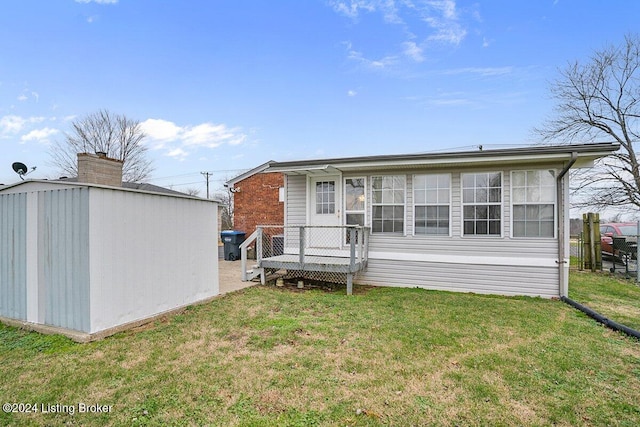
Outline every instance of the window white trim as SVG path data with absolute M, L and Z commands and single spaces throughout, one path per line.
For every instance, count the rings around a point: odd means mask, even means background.
M 452 214 L 453 208 L 453 199 L 452 201 L 453 194 L 452 190 L 453 186 L 453 178 L 452 173 L 417 173 L 412 176 L 412 193 L 413 215 L 413 236 L 421 238 L 433 238 L 452 237 L 452 222 L 453 218 Z M 430 203 L 420 204 L 416 203 L 416 176 L 436 176 L 438 175 L 445 175 L 449 177 L 449 199 L 448 203 Z M 449 225 L 447 234 L 430 234 L 416 233 L 416 206 L 447 206 L 449 209 L 449 218 L 448 216 Z
M 504 174 L 502 170 L 493 170 L 489 171 L 462 172 L 460 174 L 460 236 L 463 238 L 469 238 L 474 239 L 479 238 L 483 239 L 500 238 L 504 238 L 504 225 L 505 221 L 504 214 L 504 201 L 505 197 L 504 190 Z M 464 203 L 464 176 L 467 175 L 490 174 L 494 174 L 496 173 L 500 175 L 501 185 L 500 187 L 501 195 L 499 204 L 497 203 Z M 478 205 L 500 205 L 500 234 L 465 234 L 464 227 L 464 210 L 465 206 L 476 206 Z
M 407 174 L 397 174 L 389 173 L 387 174 L 374 174 L 370 176 L 369 193 L 370 219 L 371 233 L 374 234 L 403 236 L 407 235 L 406 231 L 407 227 Z M 382 206 L 379 204 L 375 204 L 373 194 L 373 182 L 375 178 L 382 178 L 384 177 L 402 177 L 404 180 L 404 203 L 402 204 L 403 208 L 403 228 L 402 232 L 374 232 L 373 229 L 374 228 L 373 224 L 374 218 L 373 211 L 375 206 Z M 391 204 L 391 206 L 402 206 L 399 204 Z
M 544 168 L 546 169 L 518 169 L 510 171 L 510 233 L 512 238 L 517 239 L 557 239 L 558 223 L 557 204 L 558 204 L 556 187 L 555 184 L 555 179 L 558 172 L 554 169 Z M 553 236 L 515 236 L 514 221 L 514 205 L 539 205 L 550 204 L 553 203 L 553 215 L 554 219 L 553 224 Z M 542 171 L 548 171 L 552 172 L 554 179 L 554 186 L 549 185 L 548 187 L 552 188 L 553 202 L 514 202 L 514 183 L 513 174 L 519 172 L 540 172 Z M 525 184 L 525 189 L 528 188 Z
M 347 225 L 346 219 L 348 214 L 364 214 L 364 222 L 363 226 L 366 226 L 368 223 L 367 206 L 368 202 L 368 195 L 367 186 L 368 180 L 366 176 L 352 176 L 348 177 L 343 177 L 343 213 L 342 224 Z M 346 197 L 347 197 L 346 185 L 346 181 L 350 179 L 360 179 L 364 180 L 364 189 L 363 194 L 365 198 L 364 205 L 362 210 L 348 210 Z

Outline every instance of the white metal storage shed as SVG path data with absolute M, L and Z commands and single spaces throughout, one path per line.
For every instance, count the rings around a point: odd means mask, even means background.
M 45 331 L 60 332 L 80 341 L 102 337 L 219 294 L 217 248 L 217 203 L 192 197 L 149 192 L 104 185 L 58 181 L 25 181 L 0 188 L 0 320 Z

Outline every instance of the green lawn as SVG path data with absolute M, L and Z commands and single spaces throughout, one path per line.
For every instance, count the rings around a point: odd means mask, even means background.
M 571 273 L 569 297 L 578 302 L 617 322 L 640 331 L 640 288 L 633 279 L 624 279 L 608 273 L 591 273 L 576 271 Z
M 606 329 L 563 302 L 531 298 L 510 298 L 406 289 L 357 289 L 353 297 L 344 296 L 344 289 L 335 292 L 291 290 L 257 286 L 190 309 L 180 315 L 135 331 L 122 333 L 99 342 L 81 345 L 56 336 L 45 336 L 0 326 L 0 394 L 3 402 L 74 405 L 81 403 L 113 406 L 108 414 L 0 414 L 0 425 L 221 425 L 272 426 L 479 425 L 591 425 L 640 426 L 640 342 Z

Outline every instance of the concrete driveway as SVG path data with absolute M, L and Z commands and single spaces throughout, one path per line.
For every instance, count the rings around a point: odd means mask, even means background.
M 220 295 L 246 288 L 258 284 L 255 282 L 241 282 L 241 261 L 226 261 L 222 259 L 219 259 L 219 273 Z

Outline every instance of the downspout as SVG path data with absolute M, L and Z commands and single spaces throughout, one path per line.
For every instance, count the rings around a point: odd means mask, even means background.
M 565 208 L 565 200 L 563 197 L 563 178 L 578 159 L 578 152 L 572 152 L 571 157 L 568 163 L 559 174 L 556 179 L 557 220 L 558 240 L 558 260 L 555 262 L 558 264 L 559 284 L 559 291 L 560 297 L 568 297 L 568 275 L 564 271 L 568 271 L 567 260 L 564 259 L 565 247 L 565 220 L 564 216 Z

